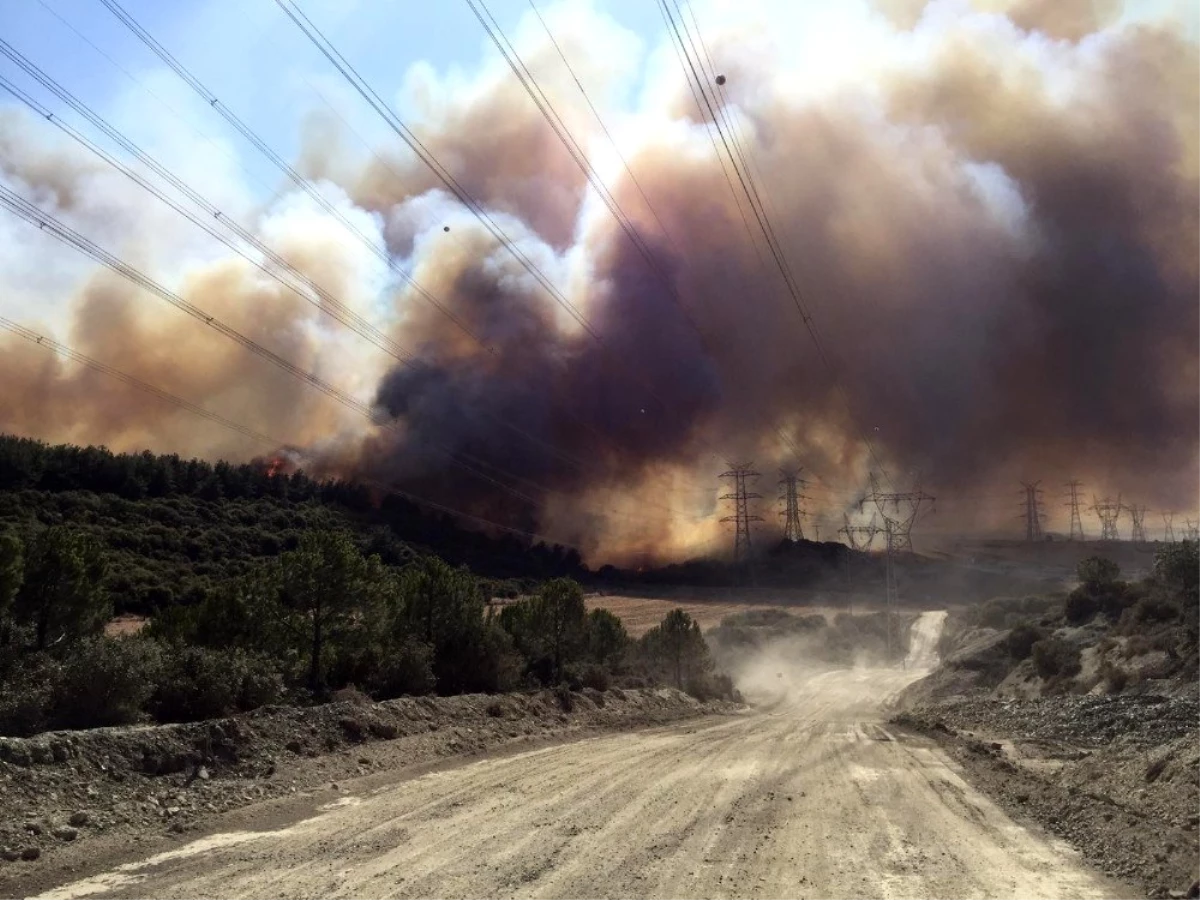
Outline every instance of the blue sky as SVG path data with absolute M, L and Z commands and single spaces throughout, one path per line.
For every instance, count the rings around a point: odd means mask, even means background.
M 215 94 L 285 156 L 293 159 L 301 143 L 300 129 L 305 114 L 333 104 L 369 142 L 384 138 L 384 127 L 354 96 L 272 0 L 124 0 L 123 6 L 207 85 Z M 198 138 L 229 140 L 229 131 L 97 0 L 0 0 L 0 34 L 66 87 L 149 149 L 175 156 Z M 402 90 L 406 75 L 418 62 L 441 76 L 458 71 L 466 77 L 495 52 L 465 0 L 304 0 L 299 4 L 375 88 L 406 115 Z M 640 37 L 646 50 L 660 44 L 664 26 L 653 0 L 596 0 L 590 5 Z M 1191 33 L 1197 29 L 1196 3 L 1185 0 L 1133 0 L 1125 5 L 1127 16 L 1150 17 L 1168 10 L 1187 10 L 1181 17 Z M 530 10 L 529 0 L 489 0 L 488 5 L 510 37 Z M 641 65 L 629 72 L 627 101 L 634 102 L 646 70 Z M 833 7 L 843 0 L 796 0 L 795 8 Z M 260 167 L 253 153 L 241 152 L 232 144 L 241 166 Z M 256 176 L 273 183 L 277 177 L 264 167 Z M 0 71 L 12 75 L 12 66 L 4 62 Z M 541 9 L 552 0 L 536 0 Z
M 123 6 L 214 93 L 288 158 L 297 150 L 302 115 L 331 102 L 372 140 L 380 135 L 381 123 L 364 114 L 359 102 L 349 103 L 329 66 L 272 0 L 124 0 Z M 173 118 L 210 137 L 227 133 L 216 115 L 204 115 L 191 94 L 159 62 L 147 48 L 96 0 L 0 0 L 3 37 L 92 107 L 139 140 L 152 145 L 160 140 L 163 123 Z M 300 6 L 385 98 L 396 102 L 407 71 L 420 61 L 440 74 L 457 69 L 469 71 L 495 52 L 467 4 L 461 0 L 304 0 Z M 595 7 L 654 46 L 664 29 L 655 4 L 646 0 L 596 0 Z M 488 6 L 510 36 L 530 9 L 528 0 L 490 0 Z M 630 95 L 637 90 L 640 72 L 631 72 Z M 11 76 L 14 68 L 5 62 L 2 71 Z

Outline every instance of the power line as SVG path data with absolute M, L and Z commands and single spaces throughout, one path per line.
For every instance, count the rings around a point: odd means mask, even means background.
M 600 178 L 584 151 L 491 12 L 485 0 L 466 0 L 478 20 L 537 108 L 607 207 L 623 231 L 668 292 L 673 302 L 705 345 L 709 339 L 692 317 L 671 278 L 662 268 L 628 216 Z M 636 178 L 568 61 L 563 51 L 539 13 L 533 0 L 528 1 L 602 129 L 616 150 L 626 170 L 669 242 L 675 243 Z M 799 449 L 780 427 L 777 432 L 799 457 Z
M 747 479 L 757 479 L 761 474 L 752 470 L 752 462 L 733 465 L 730 470 L 723 473 L 718 477 L 733 479 L 733 492 L 722 495 L 720 499 L 731 501 L 734 509 L 734 515 L 721 518 L 721 522 L 733 522 L 735 527 L 734 554 L 734 565 L 751 561 L 751 523 L 762 521 L 761 517 L 751 513 L 749 502 L 755 499 L 761 499 L 761 495 L 747 490 Z
M 6 318 L 0 317 L 0 327 L 65 358 L 120 381 L 185 410 L 199 417 L 274 448 L 286 446 L 285 442 L 272 438 L 158 387 L 137 377 L 92 358 Z M 521 536 L 557 544 L 562 543 L 549 536 L 511 527 L 434 501 L 375 479 L 355 479 L 358 482 L 450 515 Z
M 11 191 L 0 184 L 0 204 L 21 218 L 114 271 L 220 334 L 321 392 L 342 405 L 375 423 L 374 410 L 345 392 L 282 357 L 166 288 L 146 275 Z M 464 462 L 452 451 L 428 439 L 422 439 L 434 449 L 446 455 L 451 463 L 518 498 L 537 506 L 537 500 Z M 395 421 L 382 424 L 384 428 L 394 429 L 399 426 Z
M 796 542 L 804 540 L 801 518 L 805 516 L 800 503 L 801 499 L 809 499 L 799 492 L 808 483 L 799 477 L 800 470 L 780 469 L 781 478 L 779 485 L 784 489 L 780 499 L 784 505 L 784 509 L 780 516 L 785 519 L 784 538 L 790 542 Z
M 1128 508 L 1132 520 L 1131 541 L 1135 543 L 1144 543 L 1147 541 L 1144 520 L 1145 522 L 1145 516 L 1148 511 L 1147 507 L 1134 504 Z
M 426 301 L 487 352 L 494 353 L 494 349 L 489 346 L 458 317 L 422 286 L 383 249 L 352 222 L 311 183 L 280 156 L 256 133 L 228 108 L 126 11 L 114 0 L 99 0 L 108 9 L 216 112 L 327 213 L 339 221 L 351 234 L 355 236 L 392 271 L 400 276 Z
M 1082 486 L 1082 482 L 1075 480 L 1066 483 L 1068 501 L 1065 505 L 1070 509 L 1069 541 L 1086 541 L 1081 518 L 1079 490 Z
M 88 239 L 0 184 L 0 204 L 19 217 L 119 274 L 198 321 L 324 393 L 347 408 L 370 415 L 370 410 L 354 398 L 320 378 L 304 370 L 234 329 L 210 314 L 162 286 L 138 270 L 109 253 Z
M 604 184 L 580 145 L 504 32 L 484 0 L 465 0 L 529 96 L 630 240 L 668 291 L 673 301 L 703 341 L 709 340 L 693 319 L 670 277 L 662 268 L 628 216 Z M 649 199 L 589 96 L 533 0 L 528 0 L 531 7 L 606 137 L 613 146 L 623 166 L 664 235 L 673 246 L 677 246 Z M 777 432 L 798 456 L 799 449 L 780 427 Z M 717 157 L 724 168 L 724 160 L 717 150 Z
M 756 189 L 752 191 L 749 183 L 753 180 L 750 171 L 742 172 L 738 165 L 737 158 L 721 126 L 721 122 L 711 99 L 706 79 L 701 77 L 703 65 L 688 32 L 692 50 L 688 50 L 670 4 L 674 2 L 675 10 L 679 10 L 678 0 L 658 0 L 668 26 L 683 48 L 686 61 L 685 78 L 690 70 L 735 171 L 785 285 L 824 366 L 830 375 L 834 389 L 839 395 L 852 419 L 854 415 L 852 405 L 806 305 L 799 287 L 794 278 L 765 208 L 761 208 L 755 204 Z M 859 436 L 879 470 L 890 484 L 891 479 L 865 431 L 858 427 Z
M 1042 511 L 1042 496 L 1043 492 L 1039 487 L 1040 481 L 1031 483 L 1022 482 L 1024 497 L 1024 511 L 1021 517 L 1026 521 L 1026 541 L 1031 542 L 1040 541 L 1043 536 L 1042 522 L 1046 515 Z
M 1167 543 L 1176 543 L 1176 538 L 1173 523 L 1175 513 L 1169 511 L 1161 513 L 1164 524 L 1164 541 Z
M 669 277 L 662 269 L 651 250 L 609 190 L 557 111 L 499 25 L 483 0 L 465 0 L 531 99 L 632 244 L 651 270 L 665 286 L 669 296 L 703 344 L 707 345 L 708 337 L 701 330 Z
M 187 411 L 199 417 L 220 425 L 262 444 L 277 448 L 284 446 L 284 442 L 247 427 L 111 366 L 97 360 L 4 317 L 0 317 L 0 327 L 34 344 L 65 358 L 123 382 L 128 385 Z
M 604 347 L 603 342 L 573 305 L 495 222 L 395 114 L 346 59 L 296 5 L 275 0 L 284 12 L 397 134 L 496 238 L 578 323 Z M 106 7 L 241 134 L 333 215 L 345 219 L 317 191 L 276 154 L 193 75 L 144 29 L 114 0 L 100 0 Z M 663 410 L 671 408 L 642 378 L 637 379 Z M 391 267 L 395 263 L 363 234 L 358 232 L 374 251 L 385 256 Z M 620 367 L 625 374 L 631 374 L 627 367 Z
M 660 231 L 678 253 L 678 247 L 633 171 L 629 163 L 569 61 L 564 51 L 537 6 L 535 0 L 528 0 L 530 6 L 590 110 L 617 156 L 635 188 L 657 224 Z
M 298 269 L 246 228 L 227 215 L 58 84 L 0 38 L 0 51 L 87 120 L 208 214 L 209 219 L 198 218 L 138 173 L 109 154 L 6 79 L 0 75 L 0 86 L 9 91 L 32 110 L 228 248 L 288 290 L 414 371 L 430 370 L 429 364 L 417 358 Z M 514 424 L 483 410 L 472 409 L 475 413 L 524 438 L 558 459 L 579 468 L 585 465 L 582 459 L 566 452 Z M 225 226 L 238 238 L 251 246 L 271 262 L 270 267 L 246 252 L 210 223 L 210 219 Z M 300 286 L 283 277 L 282 272 L 295 279 Z
M 376 424 L 373 408 L 311 373 L 304 370 L 171 291 L 139 270 L 120 259 L 0 184 L 0 205 L 31 224 L 103 265 L 246 349 L 323 393 L 335 401 Z M 428 438 L 417 438 L 445 456 L 451 464 L 521 500 L 537 506 L 538 500 L 483 471 L 460 452 L 456 452 Z M 488 463 L 490 468 L 516 480 L 522 479 Z M 398 422 L 392 421 L 380 426 L 386 429 L 398 429 Z M 678 511 L 663 506 L 666 511 L 679 515 Z M 542 491 L 549 492 L 547 488 L 539 486 Z
M 1100 518 L 1102 525 L 1101 541 L 1119 540 L 1117 525 L 1121 513 L 1125 508 L 1122 503 L 1120 493 L 1114 502 L 1110 497 L 1099 500 L 1093 495 L 1092 511 Z
M 191 87 L 262 153 L 284 174 L 294 183 L 301 188 L 328 213 L 338 219 L 343 226 L 386 263 L 392 271 L 400 275 L 428 302 L 462 329 L 462 323 L 457 321 L 440 300 L 430 293 L 407 272 L 398 266 L 392 258 L 326 200 L 314 186 L 271 150 L 261 138 L 254 133 L 213 95 L 188 71 L 144 30 L 136 22 L 133 17 L 118 8 L 109 7 L 115 14 Z M 47 6 L 43 0 L 38 0 L 68 27 L 129 78 L 162 102 L 154 93 L 68 22 Z M 562 411 L 577 424 L 599 437 L 599 432 L 590 424 L 582 419 L 568 406 L 562 405 Z M 527 432 L 522 432 L 509 423 L 499 420 L 499 424 L 510 430 L 515 430 L 532 440 L 541 442 Z M 468 331 L 467 334 L 487 352 L 494 353 L 494 349 Z M 212 144 L 224 148 L 203 135 L 198 135 Z M 221 219 L 227 226 L 232 224 L 226 216 Z M 352 131 L 347 121 L 338 114 L 343 123 Z M 540 442 L 555 452 L 562 454 L 550 445 Z M 88 115 L 72 103 L 80 113 L 91 119 Z M 571 457 L 575 463 L 582 464 L 578 457 Z M 60 121 L 52 120 L 57 126 L 64 127 Z M 242 167 L 252 179 L 254 174 Z M 122 138 L 113 138 L 123 143 Z M 38 114 L 43 114 L 41 110 L 37 109 Z M 214 215 L 221 216 L 218 210 Z M 307 277 L 300 275 L 306 282 Z M 276 264 L 285 265 L 276 260 Z M 277 277 L 272 273 L 268 272 L 273 277 Z M 386 167 L 386 161 L 381 160 Z M 168 109 L 175 110 L 168 105 Z

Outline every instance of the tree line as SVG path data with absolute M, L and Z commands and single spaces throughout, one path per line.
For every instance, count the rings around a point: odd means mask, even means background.
M 417 552 L 431 552 L 490 578 L 531 582 L 558 576 L 585 578 L 589 573 L 576 549 L 507 534 L 493 535 L 461 527 L 453 517 L 429 511 L 401 496 L 383 493 L 352 481 L 313 479 L 301 470 L 286 472 L 273 460 L 263 459 L 240 465 L 183 458 L 175 454 L 115 453 L 103 447 L 48 444 L 27 438 L 0 434 L 0 525 L 55 524 L 65 520 L 88 527 L 116 555 L 128 550 L 129 566 L 118 566 L 117 578 L 132 570 L 141 576 L 118 591 L 118 604 L 142 615 L 175 601 L 185 591 L 204 588 L 208 581 L 243 572 L 251 558 L 274 556 L 294 548 L 299 532 L 316 526 L 347 529 L 388 562 L 396 565 Z
M 632 640 L 619 619 L 606 609 L 587 609 L 581 585 L 569 578 L 548 579 L 528 595 L 500 605 L 492 603 L 491 583 L 432 555 L 419 555 L 397 566 L 362 548 L 346 529 L 314 528 L 300 533 L 293 548 L 258 561 L 242 574 L 224 579 L 193 599 L 161 607 L 139 634 L 121 637 L 103 634 L 114 608 L 109 552 L 90 532 L 66 523 L 55 526 L 0 530 L 0 733 L 28 734 L 50 727 L 87 727 L 147 720 L 186 722 L 278 702 L 315 703 L 352 686 L 378 700 L 409 694 L 511 691 L 556 686 L 563 690 L 665 683 L 708 697 L 733 694 L 729 679 L 716 674 L 698 625 L 679 609 L 639 640 Z

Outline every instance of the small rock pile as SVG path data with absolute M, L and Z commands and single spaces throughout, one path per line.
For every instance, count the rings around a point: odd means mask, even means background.
M 910 715 L 935 719 L 958 730 L 986 731 L 1031 740 L 1059 741 L 1080 747 L 1097 748 L 1119 741 L 1142 745 L 1155 745 L 1181 737 L 1195 730 L 1200 723 L 1200 703 L 1193 697 L 1169 697 L 1153 695 L 1080 696 L 1062 695 L 1022 700 L 983 698 L 951 699 L 915 709 Z
M 1015 816 L 1031 818 L 1077 847 L 1095 866 L 1109 874 L 1140 886 L 1151 897 L 1193 896 L 1200 857 L 1200 712 L 1195 698 L 1148 696 L 1066 696 L 1024 700 L 956 699 L 926 704 L 896 716 L 893 723 L 923 731 L 932 736 L 961 764 L 973 781 Z

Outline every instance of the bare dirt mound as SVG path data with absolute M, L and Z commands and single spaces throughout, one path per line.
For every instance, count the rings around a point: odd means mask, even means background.
M 49 858 L 88 852 L 79 846 L 100 835 L 132 841 L 195 830 L 208 815 L 348 778 L 529 741 L 568 737 L 600 730 L 640 727 L 736 708 L 733 704 L 703 703 L 674 689 L 586 690 L 578 693 L 546 691 L 516 695 L 403 698 L 379 703 L 339 702 L 311 708 L 266 708 L 231 718 L 191 724 L 49 733 L 26 739 L 0 739 L 0 896 L 20 895 L 19 881 Z
M 964 768 L 972 781 L 1014 816 L 1031 818 L 1078 848 L 1091 863 L 1108 874 L 1140 885 L 1150 897 L 1186 896 L 1198 876 L 1197 863 L 1200 854 L 1200 707 L 1195 698 L 1152 696 L 1067 696 L 1023 700 L 990 698 L 961 699 L 924 706 L 895 717 L 892 722 L 931 734 Z

